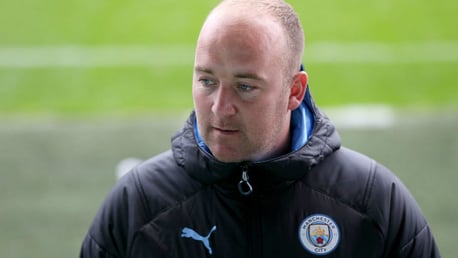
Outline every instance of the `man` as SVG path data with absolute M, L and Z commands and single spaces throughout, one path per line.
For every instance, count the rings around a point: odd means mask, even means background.
M 197 43 L 192 90 L 195 108 L 184 127 L 172 140 L 172 149 L 149 160 L 138 166 L 120 180 L 104 202 L 92 224 L 82 246 L 81 257 L 238 257 L 313 257 L 317 256 L 342 257 L 440 257 L 429 227 L 416 202 L 399 180 L 384 167 L 363 155 L 340 146 L 340 139 L 332 123 L 315 105 L 307 88 L 308 76 L 301 68 L 304 38 L 298 17 L 289 5 L 279 0 L 241 1 L 227 0 L 220 3 L 209 15 L 203 26 Z

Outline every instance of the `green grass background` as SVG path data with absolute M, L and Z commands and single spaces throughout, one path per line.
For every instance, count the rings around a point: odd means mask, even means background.
M 119 160 L 130 156 L 146 158 L 168 148 L 170 137 L 192 107 L 191 89 L 192 59 L 188 64 L 159 67 L 137 66 L 81 68 L 70 67 L 38 68 L 0 67 L 0 257 L 76 257 L 83 237 L 101 201 L 114 183 L 114 167 Z M 458 144 L 456 135 L 458 99 L 458 62 L 348 63 L 333 63 L 307 62 L 310 54 L 306 48 L 304 62 L 311 78 L 312 93 L 320 106 L 338 106 L 359 103 L 384 103 L 406 112 L 400 124 L 392 128 L 381 130 L 341 130 L 344 144 L 373 156 L 395 171 L 412 191 L 429 219 L 444 257 L 454 257 L 454 235 L 458 234 L 456 195 Z M 207 13 L 217 1 L 178 1 L 174 0 L 134 1 L 104 0 L 82 1 L 28 0 L 4 1 L 0 2 L 0 47 L 23 46 L 64 46 L 71 45 L 87 47 L 113 45 L 194 46 L 201 25 Z M 326 41 L 338 44 L 364 43 L 397 44 L 447 42 L 458 43 L 458 2 L 451 0 L 428 1 L 396 0 L 296 1 L 290 1 L 300 15 L 309 45 Z M 426 110 L 432 114 L 427 118 L 411 118 Z
M 0 46 L 62 46 L 73 45 L 87 47 L 112 45 L 123 46 L 141 45 L 162 46 L 185 45 L 193 49 L 201 25 L 210 9 L 218 1 L 150 1 L 140 0 L 127 3 L 123 1 L 47 1 L 30 0 L 26 1 L 0 1 Z M 110 115 L 148 113 L 156 111 L 182 110 L 191 108 L 190 88 L 192 75 L 192 59 L 188 65 L 157 67 L 37 68 L 30 69 L 0 68 L 0 115 L 39 115 L 64 116 Z M 323 42 L 344 43 L 364 42 L 390 44 L 411 43 L 458 42 L 458 21 L 455 14 L 458 10 L 458 2 L 450 0 L 426 1 L 400 0 L 370 0 L 326 1 L 313 0 L 309 1 L 290 1 L 299 14 L 305 30 L 308 44 Z M 385 103 L 401 107 L 421 106 L 426 107 L 443 107 L 456 106 L 458 102 L 457 72 L 458 62 L 370 64 L 346 63 L 311 63 L 307 62 L 307 47 L 304 62 L 310 75 L 314 95 L 321 105 L 329 106 L 353 103 Z

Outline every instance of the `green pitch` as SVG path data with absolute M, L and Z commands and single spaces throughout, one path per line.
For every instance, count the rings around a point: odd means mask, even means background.
M 0 184 L 0 257 L 35 257 L 39 258 L 76 257 L 83 236 L 101 201 L 114 183 L 114 169 L 118 161 L 129 156 L 147 158 L 169 147 L 169 138 L 181 124 L 185 116 L 192 108 L 191 87 L 193 50 L 198 33 L 207 13 L 218 0 L 193 1 L 159 0 L 118 1 L 77 1 L 0 1 L 0 162 L 2 166 Z M 403 124 L 384 130 L 341 130 L 344 144 L 367 153 L 392 168 L 405 182 L 419 202 L 430 222 L 444 257 L 454 257 L 454 237 L 457 233 L 455 196 L 458 147 L 457 137 L 458 79 L 458 1 L 448 0 L 429 1 L 395 0 L 341 1 L 295 0 L 291 2 L 300 15 L 306 33 L 307 45 L 303 60 L 309 75 L 313 95 L 320 106 L 337 106 L 351 104 L 385 104 L 412 111 L 403 116 Z M 417 110 L 453 110 L 444 115 L 433 113 L 432 119 L 408 120 Z M 174 117 L 170 119 L 160 118 L 161 123 L 154 123 L 156 114 Z
M 190 90 L 192 74 L 193 50 L 198 33 L 207 13 L 217 1 L 147 1 L 143 0 L 126 3 L 122 1 L 28 1 L 26 6 L 20 1 L 3 1 L 0 6 L 0 115 L 30 114 L 51 116 L 132 115 L 171 110 L 189 110 L 192 106 Z M 314 96 L 321 105 L 330 106 L 354 103 L 383 103 L 401 107 L 442 107 L 457 106 L 458 100 L 457 74 L 458 68 L 458 37 L 456 13 L 458 9 L 458 2 L 450 0 L 428 1 L 381 1 L 377 0 L 361 1 L 291 1 L 300 15 L 306 33 L 307 45 L 303 60 L 311 79 Z M 152 47 L 151 54 L 142 64 L 127 62 L 136 53 L 119 51 L 114 53 L 114 58 L 121 58 L 116 67 L 111 67 L 88 61 L 82 66 L 46 66 L 49 59 L 79 60 L 81 53 L 72 52 L 54 57 L 55 48 L 62 47 L 92 48 L 97 47 L 126 47 L 131 46 Z M 12 51 L 6 47 L 24 47 L 29 48 L 48 47 L 48 51 L 38 49 L 40 56 L 21 50 Z M 175 46 L 184 46 L 186 51 L 174 51 Z M 86 58 L 96 58 L 90 53 Z M 183 62 L 172 61 L 181 58 Z

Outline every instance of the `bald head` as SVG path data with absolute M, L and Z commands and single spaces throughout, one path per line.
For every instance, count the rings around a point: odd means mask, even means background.
M 281 0 L 223 0 L 210 14 L 207 18 L 202 30 L 204 30 L 209 20 L 215 19 L 219 20 L 223 19 L 233 22 L 236 27 L 236 23 L 242 21 L 257 20 L 257 22 L 265 23 L 268 20 L 277 23 L 281 28 L 284 37 L 277 39 L 285 42 L 277 42 L 284 47 L 281 58 L 285 67 L 284 71 L 289 74 L 293 74 L 297 72 L 301 63 L 304 49 L 304 33 L 299 19 L 296 13 L 289 4 Z

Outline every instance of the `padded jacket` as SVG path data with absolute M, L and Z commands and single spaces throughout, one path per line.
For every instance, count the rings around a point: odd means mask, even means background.
M 377 257 L 440 257 L 439 253 L 430 229 L 419 207 L 405 186 L 386 168 L 364 155 L 340 146 L 340 139 L 332 123 L 311 101 L 310 106 L 315 117 L 312 135 L 302 148 L 282 156 L 261 162 L 221 163 L 199 147 L 194 134 L 195 115 L 191 114 L 183 129 L 173 137 L 171 150 L 154 157 L 138 166 L 118 181 L 101 206 L 83 242 L 80 258 L 111 257 L 192 258 L 215 257 L 239 258 L 336 257 L 366 258 Z

